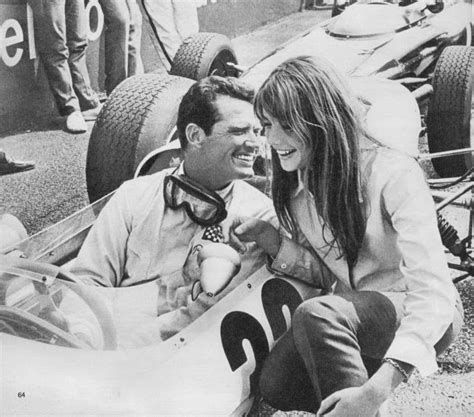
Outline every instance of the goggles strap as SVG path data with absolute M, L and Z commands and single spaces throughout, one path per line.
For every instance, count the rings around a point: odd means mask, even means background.
M 227 214 L 225 207 L 225 201 L 215 192 L 207 190 L 190 179 L 182 175 L 169 175 L 165 177 L 163 189 L 165 204 L 174 210 L 184 208 L 187 214 L 192 220 L 198 224 L 206 227 L 217 224 L 226 218 Z M 193 205 L 195 202 L 186 201 L 185 195 L 189 195 L 192 200 L 200 200 L 204 204 L 212 206 L 212 212 L 210 216 L 202 216 L 193 210 Z M 178 202 L 175 194 L 179 191 L 183 193 L 182 198 Z

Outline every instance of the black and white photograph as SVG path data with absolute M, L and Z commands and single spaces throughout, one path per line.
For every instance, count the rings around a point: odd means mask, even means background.
M 7 417 L 119 417 L 469 417 L 474 415 L 474 123 L 473 119 L 474 25 L 472 0 L 0 0 L 0 415 Z

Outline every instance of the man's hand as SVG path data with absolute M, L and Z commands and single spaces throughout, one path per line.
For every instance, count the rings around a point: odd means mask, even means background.
M 275 257 L 278 252 L 280 244 L 280 236 L 278 230 L 269 223 L 260 219 L 248 217 L 230 215 L 225 221 L 221 224 L 224 238 L 224 242 L 229 244 L 241 253 L 245 252 L 246 248 L 243 242 L 255 242 L 270 256 Z
M 317 413 L 317 417 L 373 417 L 377 412 L 383 402 L 378 396 L 373 394 L 366 386 L 347 388 L 336 392 L 332 394 L 323 401 Z

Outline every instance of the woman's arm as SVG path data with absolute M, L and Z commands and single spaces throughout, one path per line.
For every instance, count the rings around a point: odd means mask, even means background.
M 243 242 L 256 242 L 267 254 L 271 259 L 269 266 L 273 272 L 303 281 L 310 285 L 322 288 L 329 289 L 335 280 L 334 276 L 326 266 L 310 247 L 301 234 L 301 241 L 296 241 L 285 236 L 270 223 L 254 218 L 231 216 L 223 225 L 223 229 L 224 241 L 230 244 L 240 251 L 246 250 Z
M 256 242 L 258 246 L 262 248 L 268 256 L 275 257 L 278 252 L 280 244 L 280 236 L 278 230 L 269 222 L 253 217 L 240 216 L 231 214 L 226 221 L 221 224 L 224 238 L 224 242 L 228 243 L 242 254 L 246 249 L 244 242 Z
M 402 261 L 400 268 L 405 278 L 406 288 L 406 297 L 403 305 L 405 314 L 388 350 L 386 356 L 415 366 L 423 376 L 427 375 L 437 370 L 436 355 L 434 348 L 454 319 L 455 305 L 455 289 L 451 281 L 444 250 L 438 230 L 436 213 L 433 200 L 421 169 L 415 161 L 409 159 L 409 164 L 398 177 L 392 178 L 385 187 L 382 194 L 384 207 L 393 227 L 397 234 L 397 244 L 401 253 Z

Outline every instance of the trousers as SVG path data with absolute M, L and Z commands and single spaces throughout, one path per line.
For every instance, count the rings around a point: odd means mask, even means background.
M 86 18 L 83 0 L 29 0 L 34 15 L 35 37 L 39 55 L 43 63 L 48 82 L 59 112 L 63 117 L 75 111 L 87 110 L 97 107 L 99 103 L 98 97 L 91 87 L 86 62 L 86 50 L 88 43 Z
M 299 410 L 314 413 L 319 409 L 322 400 L 331 394 L 345 388 L 362 386 L 381 364 L 384 355 L 390 346 L 403 315 L 403 299 L 390 299 L 381 293 L 370 291 L 361 291 L 344 294 L 321 296 L 303 302 L 296 310 L 293 316 L 291 328 L 277 342 L 264 363 L 259 383 L 262 396 L 268 404 L 282 411 Z M 458 334 L 462 325 L 462 308 L 459 303 L 453 322 L 435 347 L 437 355 L 445 350 Z
M 107 94 L 110 94 L 117 85 L 125 79 L 130 76 L 143 73 L 143 64 L 140 54 L 142 30 L 142 17 L 136 0 L 100 0 L 101 7 L 104 14 L 105 28 L 104 38 L 105 60 L 105 86 Z
M 171 64 L 173 59 L 183 40 L 199 31 L 199 26 L 197 10 L 195 0 L 142 0 L 143 7 L 148 17 L 151 26 L 161 48 L 160 55 L 163 55 L 162 61 Z

